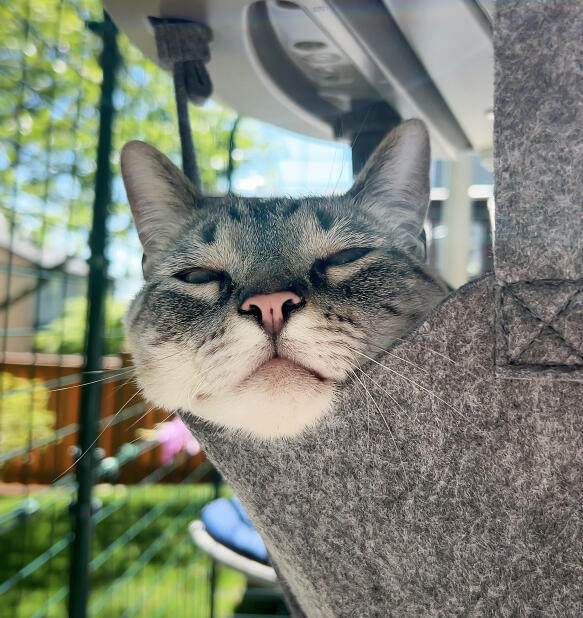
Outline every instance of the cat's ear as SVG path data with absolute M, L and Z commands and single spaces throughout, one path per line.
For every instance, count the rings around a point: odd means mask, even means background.
M 417 239 L 422 230 L 429 203 L 430 189 L 430 148 L 428 132 L 423 122 L 417 119 L 412 119 L 400 124 L 387 135 L 373 153 L 357 178 L 348 196 L 361 206 L 372 210 L 379 219 L 410 238 Z
M 131 141 L 124 146 L 121 153 L 121 170 L 129 203 L 132 211 L 139 237 L 144 249 L 146 262 L 154 255 L 168 246 L 193 218 L 198 198 L 195 188 L 182 172 L 164 155 L 150 145 L 140 141 Z

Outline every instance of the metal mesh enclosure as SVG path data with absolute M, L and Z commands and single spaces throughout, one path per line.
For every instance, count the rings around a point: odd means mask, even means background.
M 246 586 L 243 576 L 216 567 L 189 540 L 187 525 L 218 492 L 217 479 L 202 455 L 165 458 L 154 435 L 137 431 L 167 420 L 168 414 L 147 407 L 133 384 L 131 366 L 124 352 L 122 318 L 126 302 L 139 283 L 141 255 L 118 174 L 118 152 L 127 139 L 150 139 L 176 159 L 179 154 L 171 79 L 131 48 L 93 0 L 49 0 L 40 4 L 25 0 L 0 6 L 0 34 L 4 45 L 0 53 L 0 192 L 0 554 L 0 603 L 2 616 L 193 616 L 232 615 Z M 217 109 L 192 119 L 200 139 L 223 147 L 225 161 L 234 115 Z M 211 187 L 220 175 L 208 160 L 202 180 Z M 85 574 L 91 582 L 90 590 L 84 589 Z M 269 603 L 276 608 L 280 602 L 277 595 Z

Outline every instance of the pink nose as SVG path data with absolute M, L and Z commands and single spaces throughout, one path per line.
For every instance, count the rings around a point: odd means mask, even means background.
M 282 291 L 268 294 L 260 294 L 249 297 L 241 304 L 240 309 L 245 312 L 255 313 L 258 311 L 260 315 L 256 316 L 261 320 L 262 325 L 269 334 L 276 334 L 280 332 L 284 322 L 291 308 L 295 307 L 301 303 L 301 297 L 290 291 Z

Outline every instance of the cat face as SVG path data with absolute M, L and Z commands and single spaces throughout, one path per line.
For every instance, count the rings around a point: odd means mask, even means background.
M 388 346 L 445 295 L 447 289 L 419 258 L 418 237 L 427 206 L 429 157 L 427 133 L 420 121 L 408 121 L 386 137 L 347 196 L 302 199 L 202 198 L 172 162 L 151 147 L 138 141 L 127 144 L 122 153 L 122 174 L 145 253 L 144 272 L 147 281 L 128 312 L 127 331 L 140 385 L 146 397 L 159 407 L 195 414 L 210 421 L 264 439 L 292 435 L 311 425 L 331 407 L 335 394 L 358 367 Z

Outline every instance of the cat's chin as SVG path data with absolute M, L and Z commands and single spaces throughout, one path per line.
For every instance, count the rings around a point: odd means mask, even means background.
M 195 415 L 229 429 L 243 432 L 251 437 L 266 440 L 295 436 L 313 424 L 331 408 L 334 392 L 332 381 L 322 379 L 308 370 L 289 362 L 271 361 L 262 366 L 233 391 L 212 396 L 200 402 L 189 411 Z
M 331 408 L 336 382 L 305 366 L 280 357 L 257 358 L 255 366 L 247 369 L 242 363 L 234 364 L 231 371 L 224 373 L 222 379 L 213 379 L 212 383 L 201 383 L 201 376 L 205 375 L 188 351 L 168 346 L 158 347 L 155 354 L 148 350 L 144 352 L 136 345 L 134 356 L 139 384 L 145 397 L 155 405 L 169 411 L 182 410 L 229 429 L 243 432 L 251 438 L 270 439 L 294 436 L 313 424 Z
M 270 439 L 294 436 L 317 421 L 331 406 L 333 394 L 333 382 L 315 371 L 282 357 L 274 357 L 263 363 L 238 384 L 232 393 L 224 393 L 204 399 L 192 412 L 201 417 L 230 429 L 234 429 L 260 439 Z

